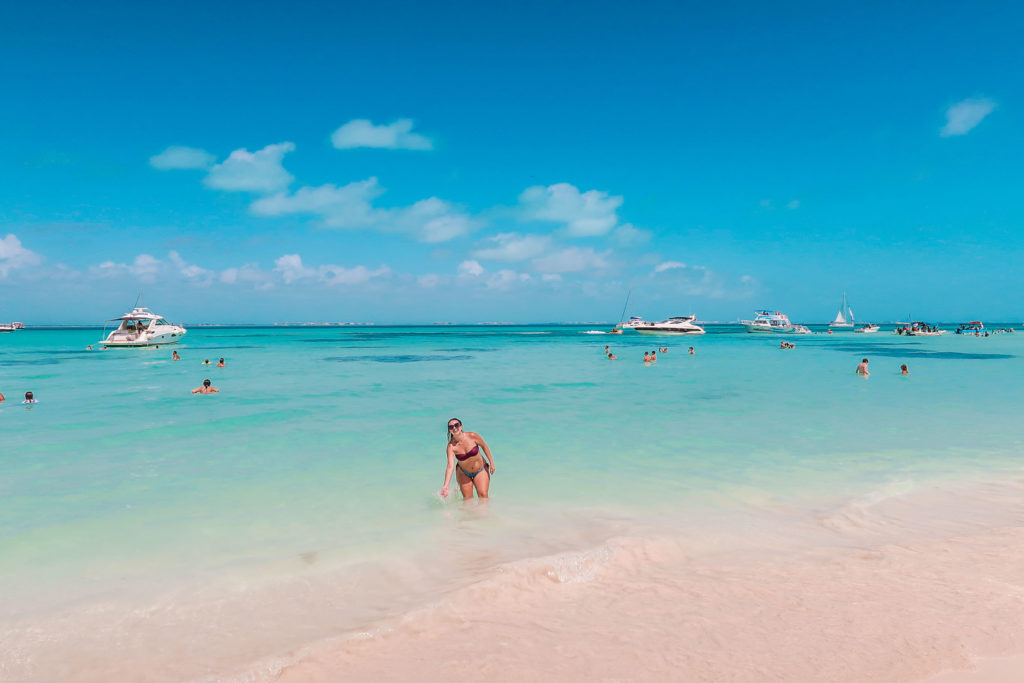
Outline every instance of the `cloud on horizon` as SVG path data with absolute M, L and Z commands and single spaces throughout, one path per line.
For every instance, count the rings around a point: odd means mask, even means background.
M 332 134 L 331 139 L 333 146 L 338 149 L 370 148 L 418 150 L 433 150 L 433 144 L 430 139 L 422 135 L 411 132 L 414 123 L 412 119 L 399 119 L 390 124 L 376 126 L 370 120 L 356 119 L 344 124 Z
M 947 137 L 964 135 L 974 128 L 995 109 L 996 103 L 986 98 L 969 98 L 950 106 L 946 112 L 947 122 L 940 132 L 940 137 Z

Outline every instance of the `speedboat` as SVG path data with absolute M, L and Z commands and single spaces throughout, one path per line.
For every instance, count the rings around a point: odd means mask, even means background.
M 941 336 L 946 331 L 924 322 L 907 323 L 897 327 L 894 331 L 895 334 L 905 336 Z
M 146 347 L 177 344 L 187 331 L 183 326 L 171 324 L 161 316 L 153 313 L 143 307 L 135 307 L 131 312 L 111 321 L 120 321 L 119 326 L 109 334 L 105 340 L 100 342 L 105 348 L 122 347 Z
M 633 327 L 638 333 L 650 335 L 688 334 L 695 335 L 705 334 L 704 328 L 696 324 L 696 315 L 688 316 L 675 316 L 663 321 L 655 322 L 646 322 L 641 325 Z
M 766 310 L 761 311 L 757 311 L 754 319 L 742 321 L 741 322 L 749 333 L 757 333 L 761 332 L 776 333 L 794 333 L 795 327 L 786 315 L 777 311 L 773 312 Z
M 807 327 L 803 325 L 794 325 L 794 330 L 793 328 L 792 334 L 796 334 L 807 335 L 813 334 L 811 330 Z
M 866 324 L 861 327 L 854 330 L 854 332 L 859 333 L 874 333 L 880 331 L 880 326 L 873 324 Z
M 645 325 L 651 324 L 643 319 L 641 316 L 632 316 L 628 321 L 619 323 L 617 327 L 624 329 L 634 329 L 640 326 Z
M 955 330 L 955 334 L 973 334 L 980 337 L 984 332 L 984 325 L 979 321 L 970 321 L 972 322 L 962 324 Z
M 0 333 L 7 332 L 12 332 L 16 330 L 23 329 L 24 327 L 23 323 L 19 322 L 13 322 L 9 324 L 0 324 Z

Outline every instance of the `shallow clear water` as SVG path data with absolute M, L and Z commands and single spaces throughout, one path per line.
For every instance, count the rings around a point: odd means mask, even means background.
M 215 595 L 260 581 L 295 579 L 314 567 L 330 576 L 357 576 L 366 562 L 376 568 L 354 584 L 374 599 L 357 600 L 350 588 L 335 588 L 349 602 L 294 638 L 313 638 L 362 626 L 427 600 L 440 574 L 457 583 L 521 557 L 587 546 L 650 520 L 667 518 L 723 520 L 798 507 L 840 508 L 850 501 L 905 492 L 938 481 L 1017 473 L 1024 429 L 1019 413 L 1024 376 L 1024 334 L 928 338 L 842 333 L 789 338 L 798 348 L 781 351 L 778 336 L 749 335 L 731 326 L 710 327 L 706 336 L 684 338 L 589 335 L 580 327 L 292 328 L 192 328 L 174 363 L 169 349 L 86 351 L 101 336 L 99 330 L 27 330 L 0 336 L 0 431 L 0 580 L 5 586 L 7 624 L 23 624 L 111 599 L 139 605 L 173 598 L 180 587 Z M 489 442 L 498 468 L 485 514 L 436 498 L 444 470 L 445 423 L 457 416 Z M 473 548 L 472 561 L 422 563 L 454 542 Z M 671 350 L 650 367 L 641 362 L 644 350 L 667 344 Z M 190 395 L 206 376 L 221 390 L 217 396 Z M 856 377 L 853 370 L 862 357 L 870 358 L 871 378 Z M 35 391 L 38 405 L 20 405 L 25 390 Z M 605 360 L 603 345 L 610 344 L 619 361 Z M 200 366 L 224 356 L 228 367 Z M 909 363 L 910 377 L 899 375 L 900 363 Z M 369 578 L 385 570 L 387 582 Z

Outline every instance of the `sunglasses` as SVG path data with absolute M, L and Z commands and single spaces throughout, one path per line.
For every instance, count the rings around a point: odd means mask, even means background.
M 454 429 L 462 426 L 461 423 L 452 423 L 454 424 L 449 424 L 447 427 L 449 431 L 455 430 Z

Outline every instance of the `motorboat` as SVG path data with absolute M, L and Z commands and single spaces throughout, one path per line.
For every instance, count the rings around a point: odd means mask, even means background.
M 749 333 L 785 333 L 790 334 L 795 331 L 795 327 L 786 315 L 778 311 L 772 312 L 767 310 L 755 311 L 755 318 L 752 320 L 745 320 L 741 322 Z
M 847 303 L 846 294 L 844 291 L 841 305 L 837 314 L 833 321 L 829 323 L 829 328 L 844 328 L 848 329 L 854 327 L 854 317 L 852 312 Z
M 941 336 L 946 331 L 924 322 L 912 322 L 910 323 L 905 323 L 897 327 L 894 331 L 895 334 L 905 336 Z
M 811 330 L 807 326 L 801 325 L 794 325 L 794 330 L 793 328 L 792 334 L 808 335 L 813 334 Z
M 984 326 L 980 321 L 972 321 L 967 323 L 962 324 L 955 330 L 955 334 L 964 334 L 980 336 L 985 333 Z
M 657 322 L 646 322 L 640 325 L 633 326 L 633 329 L 639 333 L 649 335 L 664 335 L 683 334 L 696 335 L 705 334 L 705 329 L 697 324 L 695 315 L 688 316 L 679 316 L 671 317 L 666 320 Z
M 187 332 L 183 326 L 169 323 L 161 316 L 153 313 L 143 307 L 135 307 L 131 312 L 111 320 L 120 322 L 119 326 L 108 335 L 104 341 L 100 342 L 106 348 L 124 347 L 128 348 L 157 346 L 173 344 L 177 344 Z
M 9 324 L 0 324 L 0 333 L 8 332 L 12 332 L 16 330 L 23 329 L 24 327 L 23 323 L 19 322 L 13 322 Z
M 632 316 L 628 321 L 619 323 L 618 327 L 622 329 L 634 329 L 640 326 L 652 324 L 644 320 L 642 316 Z
M 875 333 L 879 331 L 880 327 L 874 324 L 866 324 L 861 327 L 855 329 L 854 332 L 857 333 Z

